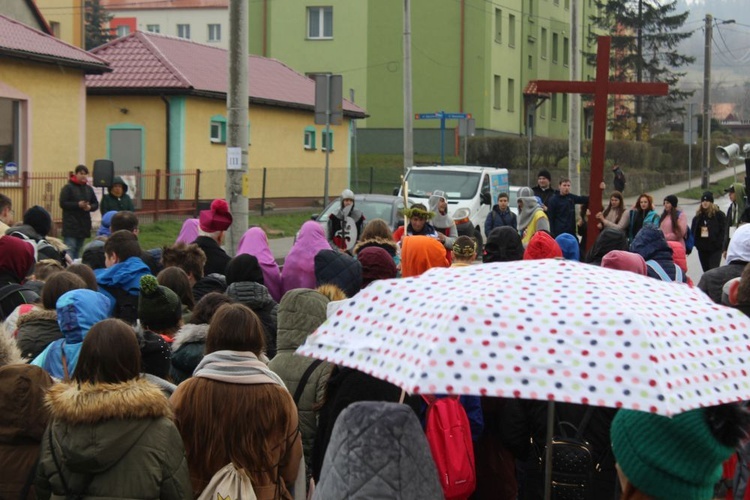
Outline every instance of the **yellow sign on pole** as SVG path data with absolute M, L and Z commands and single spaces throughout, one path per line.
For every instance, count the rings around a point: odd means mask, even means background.
M 247 198 L 248 196 L 249 198 L 250 183 L 249 174 L 245 173 L 242 177 L 242 196 Z

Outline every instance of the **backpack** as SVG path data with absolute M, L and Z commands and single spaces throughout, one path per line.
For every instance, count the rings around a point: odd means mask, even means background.
M 574 425 L 568 422 L 558 422 L 559 435 L 554 436 L 552 440 L 552 476 L 551 481 L 552 497 L 556 500 L 590 500 L 593 486 L 594 473 L 598 470 L 599 465 L 594 458 L 592 447 L 582 436 L 593 414 L 594 408 L 589 405 L 577 429 Z M 573 437 L 568 437 L 565 431 L 566 426 L 576 431 Z M 544 470 L 544 460 L 547 453 L 543 453 L 541 458 L 542 470 Z
M 257 500 L 257 497 L 253 489 L 251 480 L 248 474 L 242 469 L 237 469 L 233 463 L 229 463 L 214 474 L 209 483 L 196 500 Z
M 685 244 L 686 254 L 689 255 L 691 254 L 695 245 L 695 241 L 694 234 L 688 225 L 687 230 L 684 238 Z
M 60 252 L 45 239 L 41 238 L 38 240 L 34 240 L 25 234 L 18 231 L 14 231 L 9 235 L 29 242 L 34 248 L 34 254 L 35 262 L 47 259 L 51 259 L 56 261 L 65 266 L 65 259 L 64 254 Z
M 670 282 L 674 281 L 678 283 L 683 283 L 684 281 L 683 274 L 681 268 L 676 264 L 674 264 L 675 272 L 675 280 L 671 279 L 663 268 L 657 261 L 653 260 L 646 261 L 647 266 L 653 270 L 659 276 L 662 281 L 666 282 Z
M 125 290 L 121 288 L 112 287 L 103 285 L 98 285 L 103 289 L 109 293 L 115 300 L 113 315 L 114 318 L 120 319 L 131 325 L 136 325 L 138 317 L 138 307 L 139 295 L 132 295 Z
M 18 306 L 22 304 L 31 304 L 38 301 L 39 295 L 33 289 L 19 284 L 12 283 L 0 287 L 0 322 L 4 321 L 15 309 Z
M 450 396 L 438 399 L 433 395 L 426 396 L 422 395 L 423 400 L 427 403 L 425 434 L 438 472 L 438 476 L 446 499 L 467 499 L 476 488 L 475 460 L 470 426 L 467 415 L 457 396 Z

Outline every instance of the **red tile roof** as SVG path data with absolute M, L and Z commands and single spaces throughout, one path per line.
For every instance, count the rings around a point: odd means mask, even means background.
M 228 10 L 229 0 L 100 0 L 100 5 L 109 11 L 132 10 L 174 9 L 187 8 L 224 8 Z
M 88 73 L 101 73 L 109 70 L 106 61 L 79 48 L 68 44 L 56 38 L 6 16 L 0 14 L 0 56 L 4 56 L 28 59 L 84 69 Z
M 133 93 L 153 94 L 160 93 L 203 95 L 222 98 L 226 96 L 228 84 L 228 54 L 226 50 L 166 35 L 136 31 L 125 37 L 115 40 L 92 51 L 96 55 L 108 61 L 113 69 L 110 74 L 86 76 L 86 84 L 90 93 L 102 94 Z M 251 55 L 248 62 L 249 72 L 249 94 L 251 102 L 307 109 L 314 109 L 315 82 L 277 60 Z M 350 116 L 365 117 L 363 109 L 345 100 L 343 109 Z

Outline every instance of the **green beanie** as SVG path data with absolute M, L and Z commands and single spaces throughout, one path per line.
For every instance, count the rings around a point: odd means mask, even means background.
M 151 275 L 143 275 L 140 280 L 140 292 L 138 306 L 138 318 L 144 327 L 158 332 L 162 330 L 177 326 L 181 317 L 181 313 L 182 305 L 179 297 L 169 288 L 159 285 L 157 279 Z
M 734 448 L 722 445 L 712 433 L 702 408 L 675 415 L 671 418 L 641 411 L 619 410 L 611 426 L 612 449 L 617 462 L 628 481 L 643 493 L 656 499 L 709 500 L 713 497 L 714 486 L 722 475 L 722 463 L 732 455 Z

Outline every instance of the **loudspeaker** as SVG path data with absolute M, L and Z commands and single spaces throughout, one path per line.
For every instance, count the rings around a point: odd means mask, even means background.
M 716 148 L 715 152 L 717 160 L 723 165 L 729 165 L 733 158 L 737 157 L 739 154 L 740 148 L 738 144 L 734 143 L 724 147 L 720 146 Z
M 106 159 L 99 159 L 94 161 L 93 170 L 93 187 L 103 187 L 110 188 L 112 185 L 114 174 L 114 165 L 113 161 Z

